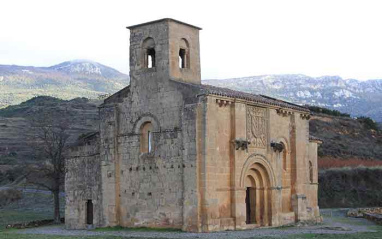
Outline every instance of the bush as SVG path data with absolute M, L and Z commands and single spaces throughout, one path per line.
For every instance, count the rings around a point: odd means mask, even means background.
M 9 182 L 13 182 L 17 180 L 18 179 L 23 176 L 25 168 L 24 168 L 21 166 L 17 166 L 9 169 L 5 172 L 5 175 L 4 180 L 7 180 Z
M 319 200 L 319 206 L 323 208 L 333 208 L 340 207 L 344 208 L 353 207 L 378 207 L 382 206 L 382 167 L 373 167 L 369 168 L 365 167 L 359 167 L 355 168 L 341 168 L 324 170 L 320 170 L 319 175 L 319 186 L 318 190 Z
M 11 188 L 11 189 L 0 190 L 0 207 L 2 207 L 16 201 L 20 200 L 22 197 L 22 193 L 20 190 L 14 189 Z
M 329 109 L 316 106 L 308 106 L 309 110 L 316 113 L 320 113 L 330 115 L 335 116 L 350 117 L 350 114 L 345 113 L 341 113 L 340 111 L 335 110 L 331 110 Z
M 379 127 L 377 123 L 373 120 L 371 118 L 362 116 L 362 117 L 357 118 L 357 121 L 364 125 L 365 128 L 370 129 L 377 131 L 379 131 Z

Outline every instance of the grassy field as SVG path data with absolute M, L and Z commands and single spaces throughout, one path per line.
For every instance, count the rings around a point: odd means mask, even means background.
M 48 194 L 38 193 L 25 193 L 24 191 L 22 199 L 12 203 L 0 209 L 0 230 L 3 230 L 8 224 L 12 224 L 28 222 L 38 220 L 53 219 L 53 200 L 52 196 Z M 64 198 L 61 198 L 61 209 L 62 217 L 64 214 Z

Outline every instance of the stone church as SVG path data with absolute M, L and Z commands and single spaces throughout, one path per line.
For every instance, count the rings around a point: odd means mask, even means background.
M 309 135 L 309 110 L 301 106 L 261 95 L 257 95 L 201 84 L 199 33 L 201 28 L 172 19 L 162 19 L 128 27 L 130 31 L 130 85 L 107 98 L 99 108 L 99 131 L 85 135 L 72 148 L 66 164 L 67 170 L 65 181 L 66 199 L 65 223 L 67 228 L 78 229 L 110 226 L 176 228 L 191 232 L 205 232 L 285 225 L 300 221 L 316 221 L 320 219 L 317 197 L 317 148 L 320 140 Z

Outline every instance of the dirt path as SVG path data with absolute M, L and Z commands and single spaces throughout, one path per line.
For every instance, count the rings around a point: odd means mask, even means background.
M 267 236 L 272 237 L 280 237 L 297 234 L 342 234 L 366 232 L 376 232 L 371 227 L 376 225 L 374 223 L 361 218 L 347 218 L 342 211 L 334 211 L 322 211 L 326 216 L 323 223 L 319 225 L 310 226 L 271 228 L 265 228 L 241 231 L 230 231 L 211 233 L 196 233 L 174 232 L 137 231 L 127 229 L 119 231 L 108 231 L 86 230 L 66 230 L 63 225 L 26 229 L 18 231 L 18 233 L 29 234 L 48 234 L 55 235 L 78 236 L 117 236 L 129 238 L 198 238 L 215 239 L 238 238 L 255 238 Z

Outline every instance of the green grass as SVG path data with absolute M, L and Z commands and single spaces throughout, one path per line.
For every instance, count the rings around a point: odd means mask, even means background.
M 38 193 L 23 193 L 23 198 L 18 201 L 12 203 L 0 209 L 0 231 L 4 229 L 7 225 L 12 224 L 28 222 L 38 220 L 53 219 L 53 199 L 51 195 L 49 195 Z M 61 215 L 64 216 L 64 198 L 60 198 L 61 204 Z
M 38 220 L 50 219 L 53 218 L 51 214 L 48 214 L 44 212 L 26 212 L 11 210 L 1 210 L 0 213 L 0 230 L 4 229 L 7 225 Z
M 359 220 L 355 219 L 357 218 L 345 217 L 332 217 L 331 219 L 335 222 L 344 223 L 350 225 L 364 225 L 365 223 L 363 221 Z

